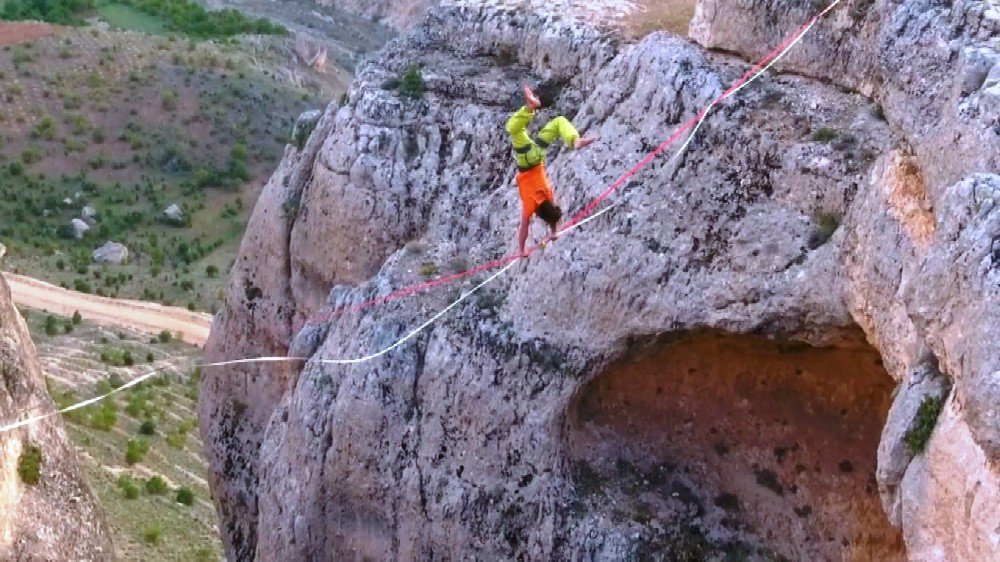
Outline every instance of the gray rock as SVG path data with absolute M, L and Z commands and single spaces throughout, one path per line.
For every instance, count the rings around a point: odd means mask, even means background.
M 90 229 L 90 227 L 87 223 L 77 217 L 71 220 L 70 226 L 73 232 L 73 236 L 77 239 L 82 239 L 85 235 Z
M 878 451 L 878 463 L 877 476 L 885 511 L 893 526 L 902 527 L 902 499 L 899 493 L 899 487 L 907 468 L 914 456 L 904 439 L 911 427 L 922 402 L 928 397 L 944 397 L 949 387 L 947 380 L 939 370 L 934 359 L 930 358 L 916 368 L 907 379 L 900 383 L 883 429 Z
M 898 129 L 917 155 L 929 180 L 938 186 L 959 182 L 969 171 L 1000 170 L 1000 132 L 993 126 L 1000 117 L 1000 106 L 963 99 L 980 77 L 982 68 L 998 58 L 1000 21 L 990 17 L 981 0 L 968 0 L 940 3 L 931 0 L 842 2 L 827 19 L 821 21 L 776 68 L 821 78 L 859 91 L 879 101 L 888 120 Z M 700 0 L 691 27 L 691 38 L 705 46 L 739 53 L 756 61 L 767 53 L 776 39 L 799 26 L 816 12 L 818 4 L 809 0 Z
M 300 114 L 297 119 L 293 128 L 292 138 L 297 148 L 302 149 L 318 123 L 323 113 L 319 110 L 310 110 Z
M 997 62 L 998 56 L 997 52 L 991 49 L 979 47 L 963 49 L 959 72 L 959 79 L 960 95 L 967 96 L 980 89 L 984 84 L 990 72 Z
M 683 157 L 655 159 L 611 197 L 619 206 L 541 252 L 406 344 L 368 363 L 332 366 L 315 360 L 362 357 L 393 343 L 484 277 L 303 325 L 326 308 L 346 308 L 423 281 L 459 253 L 478 264 L 511 253 L 520 212 L 504 128 L 521 80 L 544 83 L 559 95 L 537 124 L 559 111 L 602 141 L 586 151 L 553 150 L 547 165 L 560 203 L 569 213 L 579 210 L 746 71 L 748 64 L 661 33 L 627 44 L 574 16 L 572 7 L 448 2 L 360 68 L 346 107 L 330 105 L 302 150 L 289 150 L 258 200 L 206 351 L 211 360 L 292 353 L 313 358 L 303 366 L 250 365 L 214 370 L 203 378 L 198 412 L 228 556 L 234 559 L 334 558 L 628 559 L 683 543 L 683 536 L 654 537 L 642 511 L 624 511 L 640 495 L 659 514 L 687 495 L 710 544 L 747 540 L 792 559 L 901 558 L 901 535 L 914 558 L 996 559 L 990 515 L 961 509 L 972 496 L 981 507 L 1000 503 L 1000 480 L 990 463 L 998 454 L 998 260 L 994 256 L 999 176 L 980 172 L 997 168 L 988 75 L 980 89 L 959 100 L 956 58 L 939 56 L 944 24 L 956 49 L 977 45 L 989 29 L 969 2 L 955 2 L 948 12 L 920 0 L 905 0 L 825 19 L 784 67 L 796 73 L 768 75 L 713 111 Z M 647 363 L 669 370 L 675 356 L 642 362 L 641 355 L 694 334 L 774 338 L 781 354 L 796 356 L 805 341 L 854 359 L 806 395 L 781 386 L 772 395 L 816 421 L 750 451 L 750 444 L 713 449 L 732 428 L 715 427 L 716 417 L 750 415 L 762 405 L 751 400 L 721 401 L 728 388 L 751 393 L 759 355 L 733 353 L 730 382 L 702 395 L 683 395 L 721 351 L 701 353 L 691 371 L 657 372 L 612 416 L 636 421 L 621 430 L 584 419 L 587 393 Z M 815 3 L 780 0 L 701 3 L 702 41 L 754 59 L 811 16 Z M 955 386 L 946 422 L 933 434 L 926 458 L 909 459 L 899 446 L 907 412 L 931 387 L 912 378 L 932 357 Z M 737 490 L 757 535 L 727 532 L 717 500 L 690 481 L 702 472 Z M 787 441 L 842 457 L 823 465 L 824 493 L 797 484 L 796 462 L 780 459 Z M 686 467 L 656 489 L 626 494 L 633 470 L 648 481 L 661 447 Z M 382 85 L 416 63 L 422 65 L 426 94 L 407 100 Z M 664 423 L 663 415 L 627 418 L 662 401 L 682 407 L 719 405 L 715 412 Z M 975 459 L 975 482 L 956 472 L 956 458 Z M 867 411 L 862 438 L 843 420 Z M 882 100 L 889 124 L 866 98 L 851 87 Z M 891 381 L 909 386 L 890 408 Z M 876 52 L 884 42 L 893 53 L 914 52 L 897 60 Z M 723 456 L 748 464 L 725 474 Z M 837 398 L 847 402 L 842 411 L 818 407 Z M 709 455 L 686 454 L 701 438 Z M 877 479 L 888 519 L 869 483 Z M 950 134 L 959 142 L 946 152 L 940 143 Z M 864 378 L 851 385 L 836 377 L 853 373 Z M 843 505 L 861 506 L 848 523 Z M 827 528 L 847 542 L 827 541 Z
M 178 204 L 172 204 L 164 210 L 163 213 L 165 219 L 172 224 L 183 225 L 186 220 L 186 216 Z
M 98 263 L 119 264 L 127 263 L 129 253 L 128 249 L 125 245 L 111 241 L 107 241 L 104 245 L 92 252 L 93 260 Z

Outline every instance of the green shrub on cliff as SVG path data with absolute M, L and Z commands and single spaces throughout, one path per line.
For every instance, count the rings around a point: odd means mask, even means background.
M 39 484 L 41 473 L 41 469 L 43 462 L 42 452 L 39 448 L 33 445 L 28 445 L 22 452 L 18 461 L 18 473 L 23 483 L 33 486 Z
M 926 396 L 922 401 L 916 416 L 904 437 L 905 443 L 914 454 L 919 454 L 923 452 L 931 436 L 944 404 L 944 397 Z
M 425 89 L 424 81 L 419 67 L 415 66 L 409 68 L 399 81 L 398 90 L 401 95 L 407 97 L 416 99 L 423 96 Z

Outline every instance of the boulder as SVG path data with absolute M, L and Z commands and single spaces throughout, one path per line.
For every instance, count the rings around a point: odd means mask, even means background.
M 321 110 L 311 110 L 301 113 L 298 117 L 294 126 L 292 136 L 294 144 L 300 149 L 304 146 L 309 137 L 315 128 L 319 120 L 322 116 Z
M 82 239 L 86 233 L 90 230 L 90 226 L 85 222 L 78 218 L 73 218 L 70 224 L 71 230 L 72 228 L 74 238 L 78 239 Z
M 171 204 L 168 208 L 163 211 L 164 218 L 170 223 L 178 225 L 182 225 L 186 222 L 186 217 L 182 209 L 176 204 Z
M 120 264 L 127 262 L 129 253 L 128 249 L 125 245 L 111 241 L 107 241 L 104 245 L 92 252 L 93 261 L 97 263 Z
M 899 486 L 910 463 L 915 455 L 906 444 L 905 439 L 924 399 L 928 397 L 944 397 L 949 389 L 948 382 L 939 369 L 936 360 L 929 358 L 916 367 L 899 386 L 888 414 L 879 445 L 877 477 L 884 509 L 892 524 L 898 527 L 902 525 L 902 509 Z

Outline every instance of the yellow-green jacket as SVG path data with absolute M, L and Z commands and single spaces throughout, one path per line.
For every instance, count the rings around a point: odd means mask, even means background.
M 562 116 L 556 117 L 550 121 L 538 132 L 536 141 L 532 139 L 526 129 L 536 113 L 525 106 L 511 116 L 506 125 L 506 129 L 511 138 L 515 154 L 515 158 L 518 169 L 523 172 L 533 168 L 544 162 L 547 149 L 557 138 L 561 138 L 571 150 L 579 136 L 578 132 L 570 121 Z

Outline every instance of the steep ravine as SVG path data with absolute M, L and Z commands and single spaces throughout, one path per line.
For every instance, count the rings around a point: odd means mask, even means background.
M 974 1 L 929 9 L 922 0 L 865 2 L 863 13 L 846 4 L 820 25 L 786 69 L 761 80 L 715 111 L 681 159 L 659 158 L 615 195 L 621 206 L 555 244 L 466 302 L 406 346 L 361 365 L 243 366 L 206 372 L 198 406 L 227 550 L 233 559 L 323 558 L 641 559 L 653 552 L 690 555 L 775 553 L 791 558 L 929 558 L 989 560 L 999 555 L 998 398 L 1000 394 L 1000 178 L 996 174 L 995 97 L 1000 65 L 969 71 L 964 52 L 995 62 L 996 21 Z M 343 359 L 380 350 L 453 300 L 472 280 L 302 328 L 306 318 L 325 308 L 350 305 L 511 251 L 519 211 L 503 125 L 524 79 L 558 92 L 556 108 L 602 140 L 585 152 L 554 152 L 549 169 L 562 205 L 576 211 L 743 73 L 759 49 L 776 44 L 813 12 L 813 2 L 704 2 L 692 35 L 725 55 L 661 33 L 630 44 L 609 33 L 592 5 L 585 14 L 539 2 L 447 2 L 361 68 L 346 105 L 330 105 L 301 151 L 291 147 L 258 201 L 207 350 L 213 360 L 279 354 Z M 917 87 L 912 68 L 892 66 L 891 53 L 939 46 L 943 26 L 907 26 L 899 22 L 919 12 L 962 24 L 945 28 L 958 64 L 924 69 Z M 924 452 L 915 456 L 903 440 L 923 400 L 943 396 L 944 408 Z M 421 65 L 427 91 L 420 100 L 403 99 L 388 85 L 414 64 Z M 750 24 L 755 9 L 774 11 L 767 25 Z M 757 33 L 753 43 L 738 43 L 729 29 Z M 628 4 L 607 2 L 609 19 Z M 956 155 L 941 151 L 950 134 Z
M 67 436 L 59 416 L 0 435 L 0 560 L 109 560 L 114 558 L 114 551 L 103 511 L 83 477 L 76 453 Z M 0 413 L 0 424 L 6 425 L 24 417 L 27 409 L 33 414 L 51 411 L 55 407 L 47 393 L 43 374 L 25 323 L 11 302 L 9 288 L 0 274 Z M 30 458 L 39 459 L 38 470 L 31 470 Z M 0 244 L 0 259 L 4 249 Z

